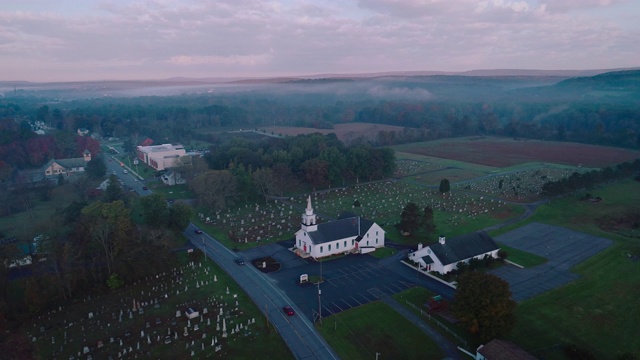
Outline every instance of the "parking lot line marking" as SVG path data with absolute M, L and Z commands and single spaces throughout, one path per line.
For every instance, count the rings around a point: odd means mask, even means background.
M 349 296 L 360 305 L 362 305 L 362 303 L 360 302 L 352 296 Z
M 336 304 L 335 303 L 335 302 L 330 303 L 333 305 L 341 311 L 344 311 L 341 307 Z

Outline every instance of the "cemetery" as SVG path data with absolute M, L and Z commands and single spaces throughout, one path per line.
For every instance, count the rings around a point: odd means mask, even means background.
M 38 357 L 54 359 L 127 359 L 163 358 L 250 358 L 262 348 L 270 348 L 270 358 L 277 359 L 292 357 L 278 335 L 268 329 L 261 313 L 241 289 L 220 269 L 211 262 L 200 260 L 184 261 L 169 272 L 163 273 L 95 298 L 87 297 L 73 304 L 55 309 L 41 315 L 25 326 L 26 335 L 36 348 Z
M 455 190 L 444 196 L 432 188 L 400 181 L 381 181 L 316 192 L 310 195 L 320 222 L 335 219 L 342 211 L 348 211 L 366 218 L 377 223 L 387 231 L 387 237 L 397 241 L 413 241 L 417 244 L 418 240 L 402 239 L 394 226 L 400 219 L 400 214 L 407 202 L 414 202 L 421 208 L 428 206 L 433 208 L 438 231 L 454 236 L 477 230 L 516 216 L 524 211 L 520 206 L 507 203 L 506 201 L 470 193 L 463 190 Z M 290 239 L 299 228 L 301 211 L 305 208 L 309 193 L 293 197 L 270 201 L 265 204 L 249 204 L 211 214 L 199 213 L 196 223 L 215 235 L 218 240 L 228 239 L 226 245 L 231 248 L 245 249 L 268 242 Z

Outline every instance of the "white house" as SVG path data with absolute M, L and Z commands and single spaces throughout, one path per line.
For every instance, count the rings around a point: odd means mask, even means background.
M 311 205 L 311 200 L 309 196 L 306 209 L 302 217 L 301 229 L 296 232 L 295 250 L 300 256 L 318 258 L 345 253 L 365 253 L 373 251 L 377 248 L 384 247 L 385 241 L 385 231 L 374 222 L 352 214 L 334 221 L 317 224 L 316 216 Z
M 137 153 L 140 160 L 157 170 L 163 170 L 167 168 L 175 166 L 176 161 L 180 156 L 185 156 L 186 152 L 182 145 L 162 144 L 163 145 L 141 146 L 137 146 Z
M 173 171 L 168 171 L 168 172 L 162 175 L 161 178 L 162 182 L 166 185 L 170 185 L 171 186 L 173 185 L 186 184 L 186 179 L 182 177 L 180 173 Z
M 418 264 L 418 267 L 427 271 L 435 271 L 441 274 L 445 274 L 456 269 L 459 262 L 467 262 L 473 258 L 482 259 L 487 255 L 497 259 L 499 248 L 495 242 L 485 231 L 460 236 L 447 240 L 444 236 L 440 236 L 438 243 L 424 247 L 419 243 L 418 250 L 409 254 L 409 259 Z

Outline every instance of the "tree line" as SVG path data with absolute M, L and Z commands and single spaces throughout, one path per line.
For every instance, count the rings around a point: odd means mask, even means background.
M 394 151 L 388 148 L 377 148 L 367 144 L 346 146 L 333 135 L 316 134 L 282 138 L 268 138 L 258 142 L 237 138 L 223 144 L 211 147 L 204 160 L 185 156 L 175 169 L 186 179 L 190 187 L 198 196 L 199 201 L 211 210 L 220 209 L 239 201 L 253 201 L 271 196 L 281 196 L 300 190 L 317 190 L 354 183 L 383 179 L 392 175 L 396 167 Z
M 614 167 L 606 167 L 600 170 L 594 170 L 583 173 L 574 172 L 570 176 L 554 181 L 549 181 L 542 185 L 542 196 L 549 197 L 561 195 L 574 191 L 584 189 L 590 189 L 597 185 L 620 179 L 635 176 L 638 181 L 640 174 L 640 158 L 634 161 L 630 161 L 619 164 Z

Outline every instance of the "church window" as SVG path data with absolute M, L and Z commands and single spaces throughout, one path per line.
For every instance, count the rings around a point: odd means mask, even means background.
M 339 249 L 339 243 L 336 243 L 336 249 Z
M 320 253 L 324 252 L 323 251 L 323 246 L 320 246 Z
M 328 251 L 331 251 L 331 244 L 328 244 Z
M 345 249 L 347 246 L 347 242 L 345 239 L 344 244 Z

